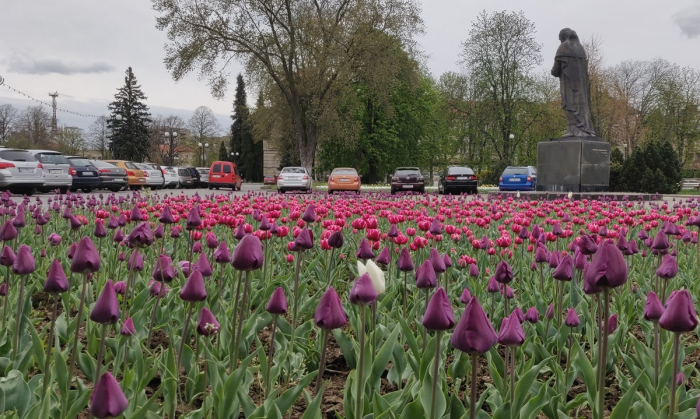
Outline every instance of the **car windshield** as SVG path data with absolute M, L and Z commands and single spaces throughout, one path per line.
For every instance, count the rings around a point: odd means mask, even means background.
M 527 168 L 525 167 L 508 167 L 510 168 L 506 168 L 502 175 L 527 175 Z
M 91 160 L 90 159 L 90 163 L 99 168 L 116 168 L 115 166 L 109 163 L 103 161 Z
M 281 173 L 289 173 L 304 174 L 306 173 L 305 168 L 299 167 L 286 167 L 282 169 Z
M 343 168 L 341 169 L 337 169 L 333 170 L 332 174 L 337 175 L 356 175 L 357 173 L 355 169 L 351 169 Z
M 189 176 L 190 174 L 188 169 L 178 169 L 178 175 L 183 176 Z
M 71 158 L 70 161 L 73 166 L 82 167 L 92 166 L 88 159 L 80 158 Z
M 448 169 L 448 174 L 453 175 L 472 175 L 473 173 L 472 169 L 465 167 L 452 167 Z
M 209 169 L 197 169 L 200 174 L 207 174 L 209 173 Z
M 33 155 L 27 151 L 21 150 L 2 150 L 0 153 L 0 158 L 10 161 L 23 162 L 32 162 L 36 161 Z
M 35 155 L 41 163 L 46 164 L 68 164 L 68 162 L 64 155 L 57 153 L 39 153 Z
M 134 170 L 141 170 L 135 163 L 131 162 L 125 162 L 124 164 L 126 168 Z
M 421 174 L 419 170 L 418 169 L 404 168 L 400 168 L 396 170 L 395 175 L 398 176 L 412 176 L 410 175 L 420 176 Z

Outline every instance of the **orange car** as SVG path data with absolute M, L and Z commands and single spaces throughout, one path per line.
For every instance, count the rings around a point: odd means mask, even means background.
M 143 170 L 139 169 L 134 162 L 122 160 L 106 160 L 104 161 L 113 165 L 121 168 L 126 169 L 128 178 L 128 184 L 131 189 L 139 189 L 145 185 L 146 185 L 146 176 Z
M 335 168 L 330 175 L 328 182 L 328 192 L 331 194 L 337 191 L 356 191 L 359 195 L 361 188 L 361 184 L 360 177 L 355 169 L 351 168 Z

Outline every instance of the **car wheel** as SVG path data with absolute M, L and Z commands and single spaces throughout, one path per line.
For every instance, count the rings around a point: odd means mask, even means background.
M 478 188 L 476 188 L 472 190 L 472 193 L 475 195 L 479 194 L 478 193 Z
M 59 190 L 61 194 L 65 194 L 67 193 L 69 188 L 67 187 L 63 187 L 59 188 Z
M 396 193 L 397 192 L 393 189 L 391 189 L 390 192 L 391 195 L 395 195 Z
M 210 184 L 209 186 L 208 184 L 208 189 L 211 190 L 212 190 L 213 186 Z
M 109 189 L 110 191 L 115 193 L 120 191 L 122 189 L 118 188 L 111 188 Z
M 28 196 L 31 196 L 36 193 L 37 189 L 36 187 L 30 187 L 25 190 L 25 194 Z
M 89 187 L 87 188 L 82 188 L 81 190 L 85 193 L 89 193 L 93 191 L 93 188 Z

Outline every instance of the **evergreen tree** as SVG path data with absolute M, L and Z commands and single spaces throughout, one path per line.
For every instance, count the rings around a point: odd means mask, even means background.
M 229 161 L 229 157 L 227 149 L 224 141 L 221 141 L 219 150 L 219 154 L 218 159 L 222 161 Z
M 131 160 L 139 162 L 144 161 L 149 156 L 150 146 L 149 132 L 148 127 L 151 122 L 149 110 L 144 102 L 147 98 L 142 91 L 130 66 L 125 73 L 125 85 L 118 89 L 113 102 L 108 105 L 111 115 L 107 122 L 111 133 L 110 137 L 112 156 L 117 159 Z
M 262 151 L 262 142 L 255 143 L 253 136 L 250 117 L 250 110 L 247 105 L 247 96 L 243 77 L 240 73 L 237 77 L 236 93 L 234 101 L 234 112 L 232 116 L 233 122 L 231 128 L 231 137 L 230 148 L 231 152 L 238 152 L 241 154 L 234 160 L 246 180 L 253 182 L 258 182 L 262 181 L 262 168 L 263 164 Z

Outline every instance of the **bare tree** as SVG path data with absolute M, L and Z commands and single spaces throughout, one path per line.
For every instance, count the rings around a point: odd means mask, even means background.
M 166 117 L 159 115 L 153 121 L 150 127 L 151 139 L 151 143 L 154 150 L 151 154 L 163 164 L 168 166 L 175 165 L 183 151 L 182 146 L 187 139 L 187 130 L 185 126 L 185 121 L 180 117 L 176 115 L 170 115 Z
M 262 84 L 270 80 L 276 85 L 289 108 L 295 131 L 298 152 L 301 164 L 311 170 L 316 156 L 320 123 L 344 89 L 355 80 L 358 74 L 377 72 L 390 38 L 398 39 L 409 49 L 413 44 L 413 37 L 423 31 L 418 0 L 326 0 L 322 1 L 214 0 L 203 2 L 195 0 L 152 0 L 155 10 L 161 14 L 157 19 L 157 28 L 167 31 L 170 44 L 166 46 L 166 66 L 176 80 L 195 70 L 208 79 L 213 95 L 221 98 L 227 85 L 227 65 L 234 59 L 242 61 L 253 79 Z
M 16 128 L 20 136 L 20 141 L 29 143 L 32 147 L 39 148 L 48 148 L 50 144 L 51 115 L 40 105 L 35 107 L 29 107 L 20 113 L 17 121 Z
M 81 155 L 87 150 L 87 144 L 84 137 L 84 132 L 81 128 L 64 126 L 59 129 L 58 134 L 56 139 L 58 144 L 58 150 L 64 154 L 69 155 Z
M 198 143 L 205 144 L 211 139 L 219 134 L 221 130 L 221 127 L 211 109 L 205 106 L 200 106 L 195 110 L 193 115 L 188 122 L 192 146 L 198 150 L 197 155 L 203 154 L 207 151 L 198 146 Z M 213 147 L 213 143 L 209 145 Z
M 0 105 L 0 144 L 4 144 L 12 131 L 17 120 L 18 115 L 18 111 L 15 107 L 10 104 Z
M 100 151 L 101 158 L 103 159 L 111 157 L 109 136 L 110 132 L 108 125 L 108 121 L 106 116 L 100 116 L 88 127 L 87 138 L 87 146 L 93 150 Z

